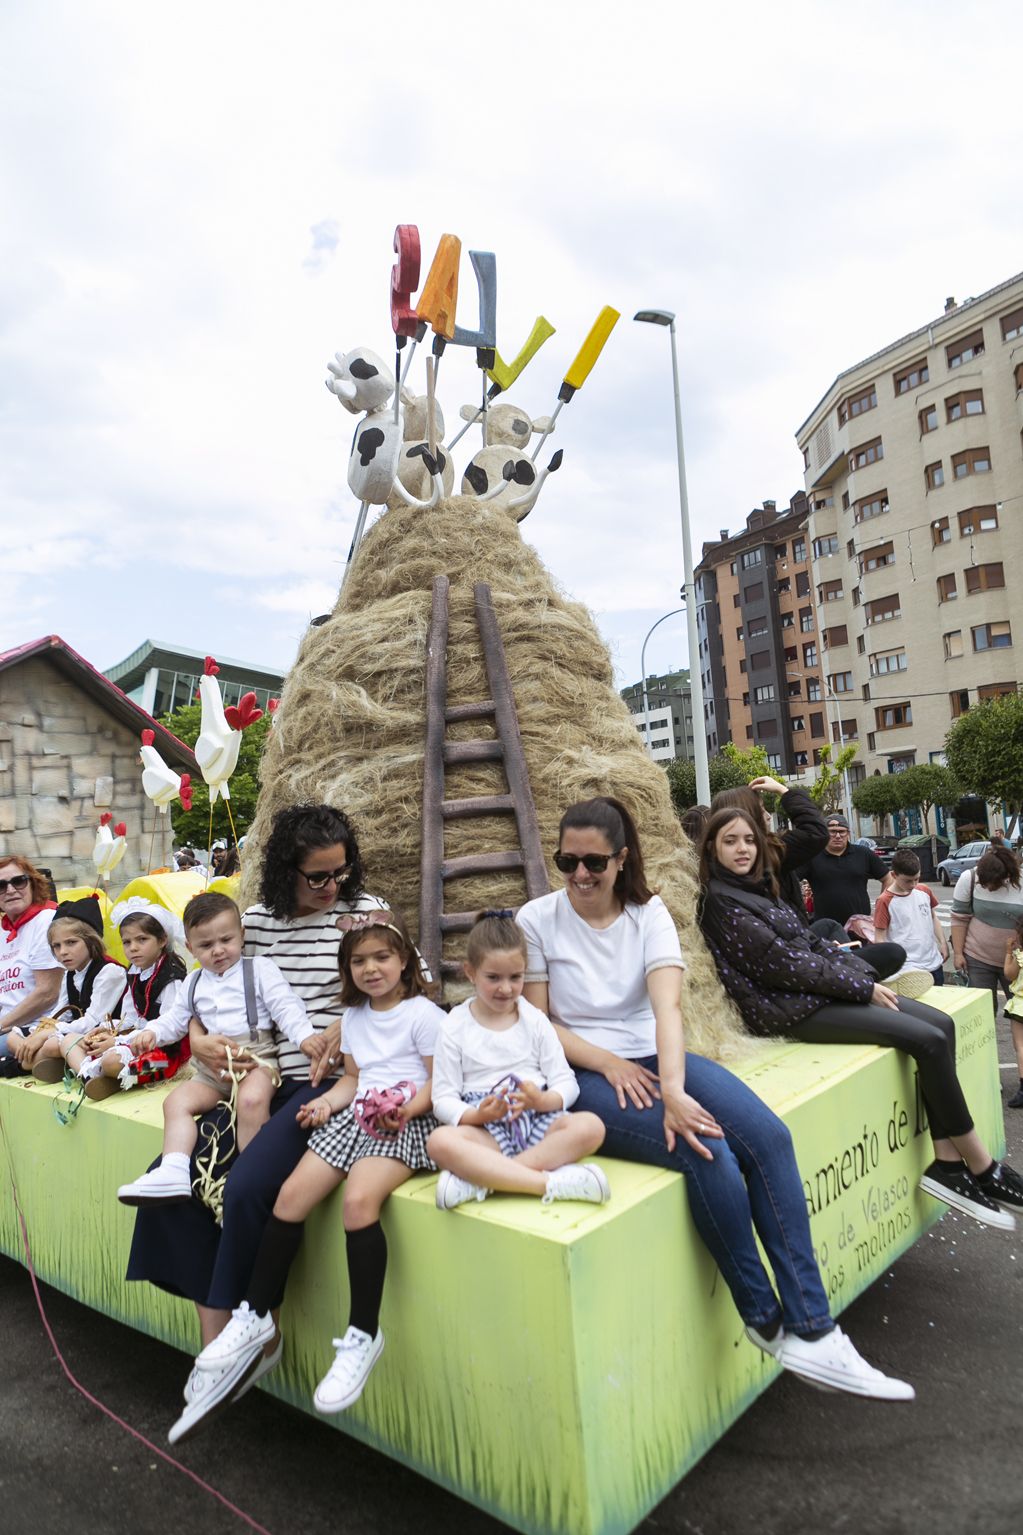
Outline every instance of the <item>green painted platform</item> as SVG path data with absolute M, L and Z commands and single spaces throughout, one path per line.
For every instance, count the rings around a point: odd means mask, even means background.
M 392 1198 L 385 1217 L 391 1260 L 382 1321 L 388 1345 L 363 1398 L 337 1425 L 520 1530 L 553 1535 L 611 1535 L 632 1530 L 769 1383 L 777 1370 L 746 1342 L 729 1294 L 692 1227 L 680 1176 L 606 1160 L 613 1201 L 602 1209 L 502 1197 L 444 1214 L 433 1206 L 434 1177 L 418 1177 Z M 815 1244 L 835 1311 L 841 1310 L 940 1217 L 941 1207 L 915 1189 L 930 1153 L 913 1070 L 906 1058 L 870 1047 L 767 1046 L 743 1074 L 792 1129 L 812 1217 Z M 115 1199 L 115 1187 L 144 1168 L 159 1148 L 162 1087 L 85 1106 L 73 1127 L 60 1129 L 50 1111 L 54 1088 L 0 1081 L 0 1114 L 27 1221 L 37 1270 L 46 1281 L 107 1314 L 194 1353 L 198 1336 L 193 1309 L 146 1286 L 122 1282 L 134 1215 Z M 305 1411 L 348 1314 L 340 1199 L 316 1212 L 290 1284 L 284 1315 L 285 1355 L 266 1388 Z M 927 997 L 956 1016 L 962 1079 L 979 1128 L 997 1153 L 1004 1141 L 990 993 L 945 987 Z M 0 1167 L 0 1249 L 23 1258 L 7 1166 Z M 167 1402 L 168 1426 L 178 1408 Z

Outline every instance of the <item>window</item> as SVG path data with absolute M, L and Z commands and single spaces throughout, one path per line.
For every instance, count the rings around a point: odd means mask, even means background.
M 925 481 L 928 492 L 942 487 L 944 483 L 944 473 L 942 461 L 939 460 L 925 467 Z
M 750 670 L 760 670 L 769 668 L 771 660 L 770 651 L 760 651 L 752 653 L 750 657 Z
M 978 700 L 982 702 L 994 698 L 1006 696 L 1014 696 L 1017 692 L 1017 687 L 1015 682 L 1008 681 L 999 683 L 988 684 L 978 687 Z
M 858 739 L 858 725 L 856 719 L 850 719 L 832 723 L 832 735 L 834 743 L 840 743 L 844 740 Z
M 853 692 L 853 675 L 851 671 L 846 671 L 841 673 L 831 674 L 829 680 L 831 688 L 834 693 L 849 692 Z
M 737 592 L 733 594 L 733 606 L 737 608 L 740 606 L 741 600 L 740 594 Z
M 897 396 L 910 392 L 929 381 L 929 372 L 927 360 L 922 359 L 893 374 L 894 391 Z
M 889 511 L 888 493 L 886 489 L 854 502 L 854 523 L 859 523 L 884 514 Z
M 871 695 L 869 683 L 862 686 L 862 697 L 864 701 L 869 701 Z
M 966 568 L 964 574 L 967 593 L 975 593 L 1005 587 L 1005 581 L 1003 564 L 999 561 Z
M 868 750 L 873 753 L 876 749 L 876 740 L 874 732 L 868 732 L 867 739 Z
M 825 629 L 823 635 L 824 646 L 829 649 L 848 644 L 848 637 L 847 626 L 840 625 Z
M 813 632 L 814 626 L 814 620 L 812 608 L 802 608 L 799 610 L 800 628 L 802 632 Z
M 740 657 L 739 666 L 740 673 L 746 674 L 747 669 L 747 663 L 745 657 L 741 658 Z
M 793 733 L 797 732 L 801 732 L 805 730 L 805 721 L 803 716 L 793 716 L 790 721 L 790 727 Z
M 907 670 L 908 663 L 905 651 L 900 649 L 884 652 L 879 652 L 871 656 L 869 660 L 870 676 L 877 676 Z
M 962 631 L 950 631 L 943 634 L 943 645 L 945 660 L 963 656 Z
M 989 472 L 991 467 L 989 448 L 985 446 L 967 450 L 953 456 L 952 461 L 953 474 L 956 479 L 960 479 L 972 474 L 977 474 Z
M 823 739 L 825 734 L 824 725 L 824 718 L 823 714 L 818 712 L 810 715 L 810 733 L 812 738 L 817 739 Z
M 787 556 L 787 546 L 784 542 L 774 547 L 774 559 L 777 561 L 785 561 Z
M 735 560 L 731 561 L 729 566 L 730 574 L 735 575 L 737 570 L 737 564 Z
M 736 638 L 738 642 L 742 643 L 744 632 L 743 628 L 741 625 L 736 628 Z M 699 648 L 701 653 L 704 652 L 702 642 Z
M 974 651 L 982 651 L 994 648 L 1008 648 L 1012 645 L 1010 624 L 1006 621 L 985 624 L 971 629 L 973 647 Z
M 756 721 L 756 732 L 758 739 L 772 738 L 778 735 L 778 726 L 777 721 L 773 718 Z
M 956 577 L 954 573 L 950 573 L 937 578 L 937 589 L 939 602 L 946 602 L 957 599 L 957 592 Z
M 756 703 L 763 703 L 775 700 L 775 685 L 765 685 L 757 687 L 753 690 L 753 698 Z
M 868 442 L 863 443 L 852 449 L 849 455 L 848 467 L 850 473 L 883 459 L 884 453 L 882 439 L 879 437 Z
M 860 557 L 859 568 L 861 575 L 895 564 L 894 543 L 890 541 L 863 552 Z
M 787 693 L 789 698 L 797 697 L 801 697 L 801 683 L 797 679 L 788 683 Z
M 844 511 L 848 510 L 850 505 L 850 500 L 848 491 L 843 491 L 841 499 L 841 504 Z
M 958 514 L 960 536 L 974 536 L 998 529 L 998 514 L 996 505 L 988 505 L 971 508 Z
M 812 677 L 807 677 L 807 700 L 811 702 L 817 702 L 821 701 L 821 684 L 818 678 Z
M 952 690 L 949 694 L 952 718 L 957 718 L 969 711 L 970 703 L 968 689 Z
M 937 547 L 951 541 L 951 536 L 948 517 L 934 520 L 931 524 L 932 546 Z
M 1003 342 L 1023 337 L 1023 308 L 1019 308 L 1009 313 L 1000 317 L 1000 324 Z
M 895 593 L 872 600 L 863 605 L 865 622 L 869 625 L 897 618 L 901 615 L 901 607 L 899 594 Z
M 963 392 L 945 399 L 946 419 L 950 423 L 960 419 L 965 416 L 979 415 L 984 413 L 983 394 L 981 390 Z
M 804 572 L 799 572 L 796 577 L 796 595 L 802 597 L 808 596 L 810 592 L 810 578 L 808 573 Z
M 792 557 L 795 562 L 804 562 L 806 558 L 806 542 L 803 537 L 799 537 L 793 540 L 792 551 Z
M 936 405 L 932 405 L 926 407 L 918 413 L 918 417 L 921 437 L 938 428 L 938 413 Z
M 762 548 L 757 548 L 744 552 L 741 556 L 741 566 L 744 570 L 752 568 L 762 563 L 763 552 Z
M 871 383 L 855 394 L 848 396 L 839 403 L 838 410 L 838 421 L 840 426 L 844 425 L 850 420 L 877 406 L 876 384 Z
M 912 724 L 912 709 L 911 702 L 907 702 L 875 708 L 876 729 L 885 730 L 905 727 Z
M 843 587 L 841 579 L 822 583 L 818 588 L 819 602 L 827 602 L 838 600 L 843 597 Z
M 808 754 L 804 751 L 796 751 L 793 756 L 794 764 L 797 768 L 802 768 L 808 766 Z
M 1023 361 L 1016 366 L 1014 375 L 1017 394 L 1023 390 Z
M 839 540 L 835 534 L 813 540 L 813 554 L 815 559 L 832 555 L 839 552 Z
M 765 636 L 768 632 L 768 625 L 766 619 L 760 619 L 750 622 L 747 628 L 748 639 L 752 639 Z
M 792 612 L 781 614 L 780 625 L 783 630 L 794 628 L 794 616 Z
M 780 754 L 776 753 L 768 753 L 768 764 L 771 769 L 777 772 L 782 769 L 782 760 Z
M 780 595 L 789 594 L 791 582 L 789 577 L 783 577 L 777 581 L 776 588 L 776 592 Z
M 742 694 L 742 702 L 744 707 L 748 707 L 750 703 L 750 693 L 747 691 Z
M 745 731 L 747 740 L 753 740 L 753 729 L 752 725 L 747 725 Z
M 743 595 L 744 601 L 748 604 L 762 599 L 764 592 L 763 582 L 758 582 L 752 584 L 744 589 Z
M 811 643 L 803 645 L 803 661 L 804 667 L 816 667 L 818 663 L 818 658 L 817 647 L 815 643 Z
M 948 369 L 954 369 L 984 353 L 983 329 L 979 328 L 948 344 L 945 349 Z

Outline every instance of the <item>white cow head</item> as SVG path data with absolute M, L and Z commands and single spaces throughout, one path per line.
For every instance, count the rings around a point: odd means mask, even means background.
M 335 362 L 327 363 L 330 376 L 325 382 L 329 391 L 336 395 L 345 409 L 353 414 L 377 411 L 392 397 L 395 384 L 393 367 L 389 367 L 377 354 L 365 347 L 358 347 L 344 354 L 335 353 Z
M 521 452 L 527 448 L 531 435 L 549 433 L 554 430 L 551 416 L 545 416 L 532 420 L 527 413 L 509 402 L 490 406 L 487 413 L 486 446 L 506 445 L 517 449 Z M 475 422 L 480 419 L 479 406 L 463 405 L 460 411 L 460 418 L 468 422 Z

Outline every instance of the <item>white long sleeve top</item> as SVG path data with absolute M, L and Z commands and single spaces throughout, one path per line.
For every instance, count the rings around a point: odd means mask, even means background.
M 569 1109 L 579 1096 L 579 1087 L 554 1028 L 545 1014 L 523 998 L 518 999 L 518 1020 L 508 1028 L 497 1029 L 480 1024 L 473 1015 L 468 1001 L 454 1007 L 441 1024 L 435 1045 L 432 1093 L 434 1113 L 442 1123 L 457 1124 L 467 1109 L 462 1093 L 489 1091 L 499 1080 L 510 1073 L 560 1094 L 564 1108 Z
M 298 1047 L 315 1032 L 302 1003 L 273 961 L 265 957 L 252 958 L 258 1029 L 265 1030 L 276 1028 Z M 243 965 L 241 959 L 222 975 L 204 969 L 197 983 L 194 998 L 197 1015 L 207 1033 L 247 1039 L 249 1032 L 244 993 Z M 189 1001 L 192 979 L 188 976 L 170 1008 L 144 1026 L 154 1033 L 158 1047 L 175 1043 L 187 1034 L 192 1012 Z
M 107 1016 L 112 1012 L 127 983 L 126 972 L 121 965 L 111 962 L 103 965 L 94 979 L 90 1002 L 85 1014 L 69 1013 L 68 972 L 63 973 L 58 1000 L 53 1012 L 61 1035 L 85 1033 L 104 1024 Z M 77 982 L 81 984 L 89 967 L 88 964 L 74 973 Z
M 132 966 L 128 970 L 129 983 L 126 987 L 121 1011 L 120 1032 L 125 1033 L 130 1031 L 148 1029 L 155 1019 L 146 1021 L 139 1014 L 135 1005 L 130 983 L 131 979 L 137 976 L 144 982 L 150 979 L 157 966 L 153 965 L 141 971 Z M 157 1017 L 168 1014 L 173 1004 L 184 990 L 186 982 L 181 980 L 171 980 L 162 990 L 157 999 Z

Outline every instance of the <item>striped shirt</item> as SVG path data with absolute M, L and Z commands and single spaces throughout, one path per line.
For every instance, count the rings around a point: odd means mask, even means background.
M 244 954 L 271 957 L 305 1006 L 308 1017 L 315 1030 L 322 1030 L 342 1015 L 338 958 L 341 935 L 336 925 L 338 918 L 348 912 L 381 909 L 386 903 L 363 892 L 353 902 L 339 901 L 330 910 L 283 919 L 277 918 L 263 905 L 252 906 L 243 913 Z M 283 1077 L 309 1079 L 310 1061 L 290 1040 L 277 1033 L 278 1063 Z
M 960 945 L 966 957 L 1001 969 L 1004 964 L 1008 936 L 1023 916 L 1023 891 L 1007 883 L 995 891 L 987 889 L 977 880 L 975 871 L 964 871 L 954 887 L 951 921 L 954 939 L 958 929 Z

